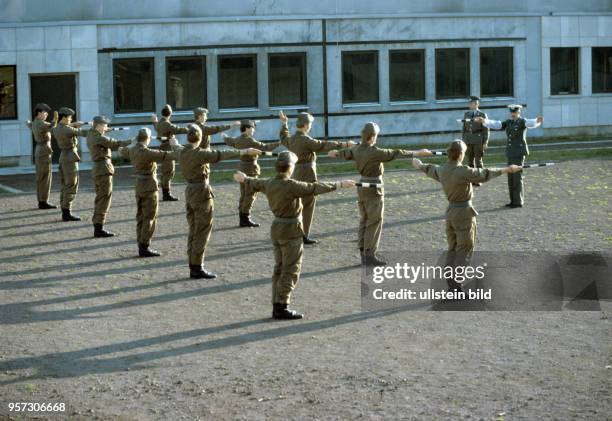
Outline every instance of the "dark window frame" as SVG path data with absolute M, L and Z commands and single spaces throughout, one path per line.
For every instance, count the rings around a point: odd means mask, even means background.
M 250 109 L 259 109 L 259 83 L 258 79 L 259 75 L 258 68 L 258 53 L 238 53 L 236 54 L 223 54 L 217 55 L 217 92 L 218 108 L 219 110 Z M 239 57 L 253 57 L 253 68 L 255 72 L 255 105 L 251 106 L 229 107 L 221 107 L 221 91 L 220 87 L 221 85 L 220 81 L 221 75 L 221 63 L 222 59 L 227 58 L 236 58 Z
M 135 114 L 155 112 L 156 108 L 156 100 L 155 57 L 119 57 L 112 59 L 113 97 L 113 106 L 114 114 L 118 115 L 123 114 Z M 145 59 L 151 63 L 152 86 L 151 85 L 152 104 L 151 109 L 139 110 L 118 110 L 115 96 L 116 94 L 116 89 L 115 68 L 116 62 L 123 61 L 144 61 Z
M 165 56 L 165 63 L 166 99 L 166 103 L 169 103 L 169 71 L 168 69 L 169 61 L 174 60 L 200 60 L 202 65 L 203 87 L 204 87 L 203 98 L 204 100 L 202 104 L 198 104 L 198 106 L 208 107 L 208 84 L 207 86 L 208 79 L 207 64 L 208 57 L 205 55 L 193 55 L 189 56 Z M 195 107 L 188 107 L 186 108 L 176 108 L 176 111 L 190 111 Z
M 271 52 L 267 54 L 268 70 L 268 106 L 271 108 L 276 107 L 299 106 L 308 106 L 308 69 L 307 52 Z M 272 89 L 271 58 L 274 56 L 299 56 L 302 58 L 303 78 L 303 85 L 304 99 L 303 103 L 285 104 L 272 104 Z
M 16 65 L 0 65 L 0 68 L 12 68 L 13 72 L 12 77 L 13 75 L 13 85 L 15 100 L 15 110 L 14 117 L 11 116 L 7 117 L 0 117 L 0 120 L 6 121 L 13 120 L 18 120 L 19 109 L 18 104 L 18 89 Z
M 579 47 L 551 47 L 550 50 L 549 64 L 550 66 L 549 73 L 550 81 L 549 79 L 550 95 L 553 96 L 561 96 L 576 95 L 580 95 L 581 91 L 581 73 L 580 69 L 581 65 L 581 56 Z M 574 50 L 576 53 L 576 61 L 575 65 L 576 77 L 576 90 L 574 91 L 563 92 L 553 89 L 553 84 L 554 80 L 553 75 L 553 50 Z
M 388 51 L 389 73 L 388 77 L 389 79 L 389 96 L 390 102 L 396 103 L 417 101 L 422 102 L 426 100 L 426 51 L 423 47 L 423 49 L 391 49 Z M 406 52 L 419 52 L 421 55 L 421 65 L 420 74 L 422 78 L 422 91 L 421 96 L 413 98 L 405 99 L 394 99 L 393 97 L 391 83 L 392 78 L 391 75 L 391 55 L 394 53 L 404 53 Z
M 436 48 L 434 52 L 434 56 L 435 70 L 434 69 L 435 87 L 434 91 L 435 96 L 435 100 L 443 100 L 464 99 L 470 94 L 471 86 L 471 56 L 469 47 L 447 47 L 443 48 Z M 460 51 L 458 50 L 467 51 L 466 69 L 467 73 L 466 84 L 466 92 L 463 92 L 456 95 L 450 95 L 440 96 L 439 93 L 438 88 L 440 84 L 438 82 L 438 71 L 440 70 L 440 66 L 438 66 L 438 53 L 448 51 Z
M 350 105 L 353 104 L 380 104 L 380 55 L 378 50 L 348 50 L 341 52 L 341 60 L 340 64 L 341 70 L 341 86 L 342 104 Z M 353 55 L 357 55 L 360 54 L 374 54 L 375 58 L 375 65 L 376 73 L 375 71 L 376 83 L 375 82 L 376 90 L 376 98 L 371 100 L 367 100 L 365 101 L 361 100 L 357 101 L 353 100 L 347 100 L 345 96 L 344 75 L 344 62 L 345 56 Z
M 479 76 L 480 82 L 480 97 L 487 98 L 494 98 L 513 97 L 515 96 L 514 71 L 514 47 L 510 46 L 494 46 L 492 47 L 481 47 L 479 50 L 479 68 L 480 72 Z M 510 55 L 509 77 L 510 87 L 510 92 L 507 94 L 488 94 L 483 91 L 483 81 L 482 77 L 483 73 L 483 63 L 482 61 L 483 57 L 482 52 L 488 50 L 507 50 Z
M 592 66 L 591 71 L 592 75 L 591 82 L 591 88 L 592 94 L 612 94 L 612 83 L 610 83 L 610 89 L 608 90 L 605 89 L 605 78 L 602 84 L 603 88 L 602 90 L 595 90 L 595 78 L 596 80 L 595 71 L 595 56 L 594 51 L 597 49 L 606 50 L 610 50 L 610 54 L 606 55 L 609 57 L 612 57 L 612 46 L 595 46 L 591 48 L 591 64 Z M 612 79 L 612 65 L 607 72 L 611 75 L 607 77 Z M 604 73 L 604 79 L 606 74 Z

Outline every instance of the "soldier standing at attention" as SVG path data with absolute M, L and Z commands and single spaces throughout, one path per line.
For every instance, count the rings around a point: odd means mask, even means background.
M 53 130 L 53 134 L 57 141 L 58 145 L 61 150 L 59 160 L 59 172 L 61 184 L 60 203 L 62 211 L 62 221 L 80 221 L 81 218 L 71 213 L 71 207 L 78 190 L 79 176 L 79 167 L 80 157 L 77 149 L 79 138 L 88 136 L 88 130 L 79 128 L 85 123 L 79 122 L 72 122 L 75 111 L 66 107 L 62 107 L 59 111 L 59 123 Z
M 211 140 L 211 136 L 215 134 L 229 130 L 233 127 L 240 126 L 240 122 L 238 121 L 233 122 L 231 125 L 206 125 L 207 118 L 208 114 L 208 110 L 202 107 L 194 108 L 194 116 L 195 120 L 194 123 L 201 129 L 202 133 L 202 140 L 200 146 L 201 149 L 205 149 L 210 148 Z
M 31 129 L 36 145 L 34 154 L 36 173 L 38 204 L 38 209 L 56 209 L 58 206 L 49 203 L 52 175 L 52 161 L 51 130 L 56 127 L 58 119 L 58 114 L 56 110 L 54 113 L 52 123 L 46 121 L 51 108 L 45 103 L 38 103 L 34 109 L 35 120 L 26 122 L 27 126 Z
M 467 147 L 463 141 L 456 140 L 448 147 L 448 162 L 441 166 L 430 164 L 423 164 L 420 160 L 415 158 L 412 162 L 414 167 L 421 170 L 429 177 L 441 183 L 449 203 L 446 213 L 446 232 L 449 254 L 447 263 L 453 265 L 465 265 L 471 257 L 475 246 L 476 232 L 476 218 L 478 214 L 472 204 L 473 191 L 472 184 L 486 182 L 504 173 L 511 174 L 522 171 L 522 167 L 514 164 L 501 169 L 490 169 L 474 168 L 462 165 Z M 460 284 L 449 278 L 449 290 L 461 290 Z
M 483 160 L 484 152 L 488 146 L 489 134 L 489 128 L 485 126 L 480 122 L 475 120 L 480 117 L 487 119 L 487 115 L 478 109 L 480 98 L 477 96 L 470 96 L 469 101 L 469 111 L 465 112 L 463 125 L 462 138 L 467 147 L 466 157 L 467 159 L 467 165 L 473 168 L 483 168 Z M 476 186 L 480 186 L 480 183 L 475 183 Z
M 507 136 L 506 153 L 507 161 L 508 165 L 516 165 L 523 166 L 525 159 L 529 154 L 529 150 L 526 139 L 527 129 L 538 128 L 543 122 L 543 117 L 539 116 L 534 119 L 526 119 L 520 116 L 522 108 L 521 105 L 512 104 L 508 106 L 510 113 L 510 118 L 502 122 L 497 120 L 491 120 L 480 117 L 479 121 L 487 127 L 493 130 L 505 130 Z M 510 201 L 506 206 L 512 208 L 519 208 L 524 205 L 523 178 L 522 172 L 508 173 L 508 182 Z
M 130 160 L 135 170 L 136 181 L 135 192 L 137 207 L 137 228 L 136 226 L 138 248 L 140 257 L 153 257 L 160 256 L 160 253 L 150 247 L 151 240 L 155 230 L 158 212 L 159 190 L 156 173 L 157 163 L 176 159 L 176 152 L 172 152 L 148 149 L 151 138 L 151 131 L 147 128 L 141 128 L 138 133 L 135 144 L 128 147 L 123 147 L 119 149 L 121 156 Z M 181 149 L 176 138 L 172 138 L 168 144 L 176 151 Z
M 280 145 L 280 142 L 263 143 L 256 140 L 253 136 L 255 132 L 256 123 L 252 120 L 242 120 L 240 129 L 241 136 L 234 138 L 223 135 L 226 144 L 237 149 L 254 148 L 263 151 L 272 151 Z M 250 213 L 256 198 L 257 192 L 247 190 L 245 184 L 241 183 L 240 186 L 239 211 L 239 227 L 258 227 L 261 226 L 250 218 Z M 261 171 L 257 161 L 257 156 L 243 155 L 240 159 L 239 171 L 244 173 L 251 178 L 256 178 L 260 175 Z
M 114 169 L 111 159 L 112 155 L 112 150 L 117 150 L 122 146 L 127 146 L 131 144 L 131 140 L 120 141 L 105 136 L 110 120 L 103 116 L 96 116 L 93 120 L 93 128 L 88 132 L 87 139 L 87 143 L 93 165 L 92 172 L 95 182 L 95 194 L 94 213 L 92 219 L 94 227 L 94 237 L 98 238 L 103 237 L 111 237 L 115 235 L 114 233 L 104 230 L 104 224 L 111 204 Z
M 179 151 L 179 159 L 182 173 L 187 183 L 185 194 L 187 219 L 189 227 L 188 243 L 187 252 L 189 261 L 190 277 L 194 279 L 204 278 L 208 279 L 215 278 L 216 274 L 206 270 L 202 267 L 207 244 L 209 240 L 213 223 L 214 197 L 212 189 L 208 182 L 209 174 L 209 163 L 214 163 L 227 159 L 237 158 L 243 155 L 257 156 L 261 151 L 250 148 L 239 151 L 235 150 L 222 151 L 218 150 L 203 149 L 199 147 L 202 139 L 202 130 L 195 124 L 189 124 L 187 128 L 188 132 L 187 137 L 188 143 Z
M 433 154 L 428 150 L 424 149 L 417 151 L 412 151 L 397 149 L 381 149 L 376 146 L 377 138 L 381 128 L 375 123 L 371 122 L 365 124 L 362 130 L 362 140 L 360 144 L 346 149 L 329 151 L 328 155 L 333 158 L 342 158 L 348 160 L 354 160 L 361 177 L 360 182 L 378 184 L 376 188 L 366 187 L 358 187 L 360 221 L 358 235 L 358 240 L 362 264 L 381 266 L 387 264 L 376 255 L 382 232 L 384 208 L 384 190 L 383 185 L 384 163 L 399 158 L 412 158 L 416 156 L 429 156 Z
M 265 194 L 275 218 L 271 226 L 271 235 L 274 251 L 275 264 L 272 279 L 272 300 L 273 308 L 272 317 L 276 319 L 301 319 L 304 315 L 288 308 L 291 295 L 299 279 L 303 252 L 303 240 L 304 232 L 302 222 L 302 198 L 330 192 L 342 187 L 346 188 L 355 186 L 354 180 L 338 181 L 334 183 L 317 182 L 307 183 L 291 179 L 298 157 L 290 151 L 284 151 L 279 154 L 275 167 L 278 174 L 274 177 L 266 179 L 251 178 L 239 171 L 233 176 L 237 182 L 246 184 L 246 187 Z
M 172 123 L 170 120 L 172 113 L 172 107 L 167 103 L 161 110 L 162 119 L 158 121 L 156 114 L 152 116 L 152 121 L 159 137 L 164 137 L 160 141 L 161 144 L 158 150 L 172 151 L 172 148 L 169 143 L 169 140 L 177 134 L 187 134 L 187 128 L 178 126 Z M 168 160 L 161 163 L 162 177 L 162 201 L 178 201 L 179 199 L 171 195 L 171 183 L 175 173 L 175 162 L 172 160 Z
M 355 144 L 354 142 L 322 141 L 314 139 L 308 135 L 311 129 L 314 118 L 311 114 L 304 112 L 298 113 L 296 124 L 297 129 L 294 135 L 289 135 L 288 122 L 288 117 L 280 110 L 279 117 L 282 124 L 280 134 L 281 144 L 298 157 L 293 176 L 295 180 L 307 182 L 316 182 L 317 178 L 316 167 L 316 156 L 317 152 L 329 152 L 330 150 L 349 147 Z M 304 244 L 316 244 L 318 241 L 309 237 L 316 201 L 315 195 L 301 197 L 303 208 L 303 227 L 304 235 L 303 240 Z

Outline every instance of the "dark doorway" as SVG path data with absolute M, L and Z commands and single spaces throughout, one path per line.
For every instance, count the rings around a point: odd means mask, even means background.
M 78 112 L 76 105 L 76 79 L 74 74 L 56 74 L 52 75 L 30 75 L 30 84 L 31 102 L 32 108 L 38 103 L 43 102 L 49 105 L 55 111 L 62 107 L 68 107 L 73 109 Z M 53 162 L 57 164 L 60 152 L 56 139 L 52 136 L 53 158 Z M 52 111 L 48 118 L 49 122 L 52 118 Z M 72 120 L 77 120 L 76 114 Z M 34 139 L 32 139 L 34 149 Z

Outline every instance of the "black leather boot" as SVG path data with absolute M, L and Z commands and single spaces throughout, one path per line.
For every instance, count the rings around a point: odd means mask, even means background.
M 165 201 L 178 201 L 179 199 L 171 194 L 170 191 L 170 189 L 162 189 L 163 193 L 162 196 L 162 200 Z
M 375 253 L 367 251 L 364 251 L 364 262 L 366 266 L 384 266 L 388 263 L 384 261 L 377 257 Z
M 72 214 L 70 209 L 64 209 L 63 207 L 62 212 L 62 220 L 66 222 L 71 221 L 81 221 L 81 218 Z
M 56 209 L 57 207 L 57 206 L 48 202 L 39 202 L 38 204 L 38 208 L 41 209 L 45 210 L 48 209 Z
M 191 265 L 189 266 L 190 270 L 190 278 L 193 279 L 213 279 L 217 277 L 215 273 L 205 270 L 202 266 L 198 265 Z
M 318 244 L 318 240 L 311 238 L 307 236 L 303 236 L 303 244 L 308 245 Z
M 273 306 L 273 310 L 272 317 L 275 319 L 287 320 L 291 320 L 302 319 L 304 315 L 295 311 L 296 310 L 289 309 L 287 304 L 274 303 Z
M 260 225 L 251 219 L 249 214 L 241 213 L 239 214 L 240 220 L 240 227 L 259 227 Z
M 104 224 L 94 224 L 94 237 L 97 238 L 101 238 L 112 237 L 116 235 L 115 233 L 108 231 L 104 230 L 103 225 Z
M 161 254 L 157 251 L 153 249 L 151 249 L 149 245 L 141 244 L 139 244 L 139 257 L 154 257 L 161 256 Z

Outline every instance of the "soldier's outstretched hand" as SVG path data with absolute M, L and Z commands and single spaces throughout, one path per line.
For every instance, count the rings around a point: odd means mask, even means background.
M 151 116 L 151 120 L 153 123 L 157 123 L 158 122 L 158 118 L 156 114 L 152 114 Z
M 352 141 L 348 140 L 350 141 L 345 142 L 345 147 L 351 147 L 356 145 L 356 142 Z
M 262 152 L 260 150 L 253 148 L 248 148 L 246 149 L 242 149 L 240 153 L 242 155 L 258 156 L 261 155 Z
M 513 164 L 508 167 L 510 169 L 510 173 L 515 173 L 523 170 L 522 166 L 517 165 Z
M 485 119 L 482 117 L 477 117 L 473 119 L 475 120 L 474 121 L 481 124 L 484 124 Z
M 347 188 L 354 187 L 356 183 L 355 180 L 341 180 L 340 182 L 341 188 Z
M 246 178 L 246 174 L 242 172 L 238 171 L 235 173 L 234 173 L 233 177 L 235 181 L 240 183 L 244 182 Z
M 415 156 L 424 157 L 431 156 L 434 154 L 428 149 L 422 149 L 415 151 L 413 155 Z
M 415 169 L 419 169 L 423 166 L 422 161 L 417 158 L 413 158 L 412 160 L 412 164 Z
M 282 123 L 286 123 L 288 122 L 288 118 L 282 110 L 280 111 L 279 112 L 279 118 Z
M 545 121 L 544 120 L 543 116 L 538 116 L 536 119 L 537 122 L 541 124 Z
M 337 158 L 338 156 L 338 151 L 336 150 L 331 150 L 328 152 L 328 156 L 332 158 Z
M 58 111 L 54 111 L 53 116 L 53 121 L 58 121 L 59 117 Z

